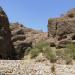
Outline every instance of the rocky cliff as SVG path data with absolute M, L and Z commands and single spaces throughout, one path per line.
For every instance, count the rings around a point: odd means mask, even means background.
M 29 28 L 25 27 L 21 24 L 17 23 L 12 23 L 10 26 L 11 31 L 12 35 L 11 39 L 13 43 L 13 45 L 15 49 L 17 59 L 23 58 L 24 56 L 24 54 L 27 49 L 27 48 L 31 48 L 35 47 L 38 42 L 39 44 L 39 42 L 47 39 L 48 37 L 47 38 L 47 33 L 36 30 Z
M 50 18 L 48 21 L 48 36 L 54 38 L 56 40 L 56 44 L 59 42 L 63 43 L 62 42 L 63 40 L 64 43 L 73 42 L 74 42 L 75 38 L 75 9 L 71 9 L 73 10 L 67 12 L 64 16 L 57 18 Z M 71 40 L 71 41 L 70 42 L 70 40 Z
M 10 31 L 8 18 L 3 9 L 0 7 L 0 59 L 13 59 L 14 55 L 14 50 L 11 40 L 11 31 Z

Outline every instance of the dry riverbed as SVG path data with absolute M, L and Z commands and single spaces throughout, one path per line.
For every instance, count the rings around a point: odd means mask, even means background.
M 54 64 L 54 66 L 55 70 L 56 71 L 52 72 L 52 69 L 51 69 L 53 65 L 53 64 L 49 63 L 49 61 L 40 62 L 36 62 L 32 61 L 31 62 L 27 62 L 24 60 L 10 60 L 12 61 L 8 60 L 0 60 L 0 72 L 1 74 L 0 75 L 75 75 L 75 65 L 66 65 Z

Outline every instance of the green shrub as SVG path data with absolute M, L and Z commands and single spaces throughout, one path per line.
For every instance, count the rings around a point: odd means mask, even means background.
M 44 41 L 42 41 L 38 43 L 35 48 L 31 49 L 31 58 L 36 58 L 34 57 L 38 56 L 39 53 L 43 53 L 43 54 L 46 58 L 52 62 L 55 62 L 56 60 L 56 55 L 55 51 L 50 48 L 49 44 Z
M 43 41 L 42 40 L 39 44 L 38 43 L 36 47 L 41 51 L 39 52 L 42 52 L 47 59 L 51 61 L 49 62 L 53 62 L 52 63 L 56 61 L 56 52 L 50 48 L 49 44 L 47 42 Z
M 41 50 L 42 53 L 43 51 L 46 47 L 49 47 L 49 44 L 48 43 L 44 41 L 40 41 L 36 46 L 36 48 L 37 48 Z
M 36 58 L 34 57 L 38 56 L 39 53 L 43 53 L 43 52 L 48 45 L 46 42 L 41 41 L 41 42 L 38 43 L 35 48 L 32 48 L 30 52 L 31 52 L 31 58 Z
M 37 48 L 33 48 L 33 50 L 32 48 L 30 52 L 31 54 L 31 58 L 33 58 L 37 57 L 40 52 L 41 51 Z
M 65 57 L 66 64 L 71 64 L 72 63 L 72 59 L 70 55 L 68 53 Z
M 68 44 L 66 47 L 65 54 L 69 54 L 72 59 L 75 59 L 75 44 Z
M 73 43 L 66 45 L 66 49 L 64 51 L 64 57 L 66 61 L 66 64 L 68 64 L 72 63 L 72 60 L 75 60 L 75 44 L 71 44 Z
M 48 46 L 44 52 L 44 56 L 45 54 L 46 58 L 50 60 L 50 62 L 54 63 L 55 61 L 56 63 L 56 54 L 54 50 L 53 50 L 49 47 Z

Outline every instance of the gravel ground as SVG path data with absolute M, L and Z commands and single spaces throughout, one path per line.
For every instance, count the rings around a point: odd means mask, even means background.
M 48 61 L 42 62 L 32 62 L 26 63 L 25 60 L 0 60 L 0 75 L 75 75 L 75 65 L 64 65 L 54 64 L 55 65 L 54 68 L 55 66 L 55 71 L 52 73 L 51 69 L 53 65 L 53 64 L 49 63 Z

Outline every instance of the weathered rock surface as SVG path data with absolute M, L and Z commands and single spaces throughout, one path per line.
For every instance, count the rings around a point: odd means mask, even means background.
M 18 23 L 12 23 L 10 27 L 12 35 L 12 38 L 11 39 L 13 43 L 15 50 L 17 56 L 15 56 L 19 59 L 23 57 L 24 55 L 23 54 L 25 53 L 26 49 L 30 47 L 30 48 L 35 47 L 38 42 L 41 41 L 42 41 L 48 38 L 47 35 L 48 34 L 40 31 L 34 30 L 30 28 L 25 27 L 22 25 Z
M 7 16 L 1 7 L 0 8 L 0 59 L 13 59 L 14 55 L 14 50 L 11 40 L 11 32 L 10 31 L 8 17 Z
M 62 46 L 66 43 L 70 42 L 74 42 L 72 41 L 75 40 L 75 9 L 73 9 L 70 11 L 62 17 L 58 18 L 49 19 L 48 22 L 48 36 L 51 37 L 56 40 L 56 43 L 59 42 L 59 45 L 62 44 L 63 40 L 64 42 L 64 44 Z
M 71 18 L 74 18 L 75 16 L 75 8 L 72 9 L 65 14 L 64 17 L 67 18 L 65 17 L 69 18 L 67 17 Z

